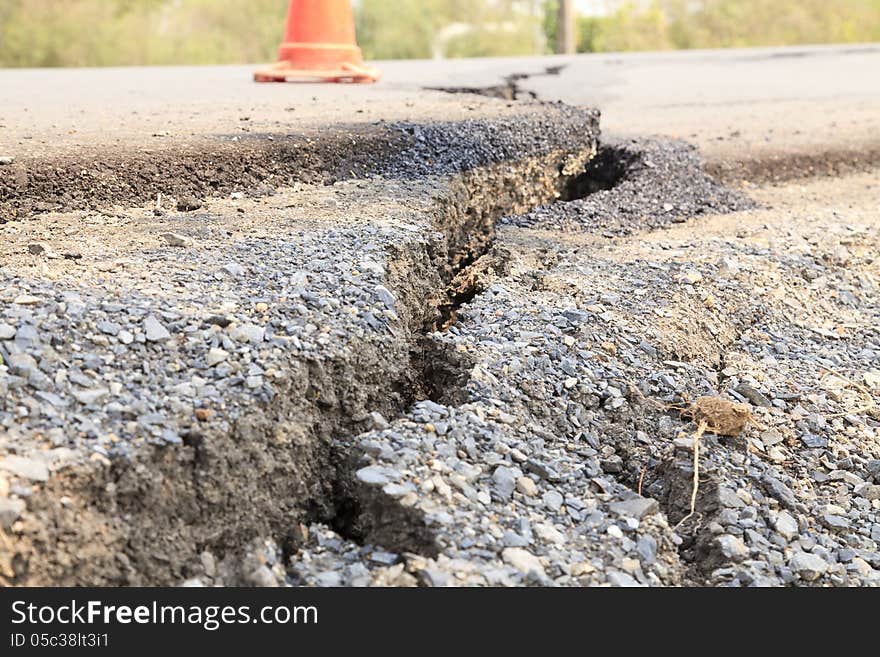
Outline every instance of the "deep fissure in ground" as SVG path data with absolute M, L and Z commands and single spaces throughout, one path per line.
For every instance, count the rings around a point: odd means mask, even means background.
M 498 219 L 550 202 L 572 202 L 627 181 L 629 163 L 618 149 L 590 144 L 530 160 L 479 167 L 456 175 L 433 211 L 438 240 L 392 256 L 403 274 L 388 283 L 402 304 L 400 351 L 410 355 L 389 372 L 379 367 L 395 354 L 367 352 L 362 363 L 296 362 L 291 365 L 303 371 L 271 407 L 240 421 L 223 436 L 205 436 L 197 429 L 183 436 L 192 456 L 186 463 L 159 449 L 145 469 L 115 467 L 108 477 L 96 474 L 83 496 L 94 496 L 111 516 L 126 515 L 134 519 L 125 540 L 125 560 L 116 575 L 99 574 L 99 563 L 71 583 L 172 584 L 192 574 L 191 557 L 167 555 L 192 535 L 189 553 L 197 555 L 205 549 L 233 559 L 248 543 L 240 528 L 220 526 L 209 532 L 193 526 L 180 534 L 172 528 L 158 538 L 163 513 L 171 520 L 203 522 L 217 512 L 217 504 L 236 506 L 236 496 L 259 495 L 248 504 L 270 508 L 250 538 L 273 535 L 288 557 L 296 553 L 303 541 L 298 523 L 321 522 L 347 538 L 401 552 L 435 555 L 438 547 L 420 516 L 376 489 L 360 484 L 354 475 L 360 464 L 355 438 L 374 427 L 365 413 L 349 411 L 352 407 L 380 412 L 388 423 L 406 413 L 413 403 L 426 398 L 455 407 L 467 401 L 466 384 L 473 364 L 432 337 L 432 332 L 446 329 L 456 321 L 458 310 L 508 271 L 508 253 L 494 241 Z M 263 481 L 257 489 L 226 490 L 236 472 L 249 470 L 267 460 L 277 461 L 278 481 Z M 160 480 L 180 487 L 178 499 L 193 496 L 186 510 L 166 508 Z M 307 381 L 305 389 L 297 390 L 297 381 Z
M 493 279 L 509 274 L 508 253 L 496 245 L 496 225 L 502 216 L 518 210 L 515 204 L 485 205 L 476 199 L 490 198 L 493 194 L 470 181 L 465 183 L 467 202 L 454 212 L 455 220 L 439 227 L 446 235 L 448 251 L 438 270 L 439 280 L 442 284 L 429 298 L 420 327 L 411 338 L 409 394 L 389 422 L 404 414 L 416 401 L 429 400 L 449 406 L 459 406 L 467 401 L 466 386 L 473 363 L 467 355 L 456 352 L 432 335 L 438 331 L 445 331 L 456 322 L 458 310 L 488 288 Z M 436 557 L 436 547 L 430 534 L 422 526 L 421 519 L 392 500 L 372 491 L 368 492 L 354 479 L 358 458 L 352 443 L 356 434 L 349 434 L 333 442 L 334 462 L 340 464 L 333 474 L 333 502 L 330 516 L 314 513 L 307 519 L 328 525 L 343 537 L 361 544 L 368 542 L 399 552 L 407 551 Z M 598 191 L 612 189 L 627 176 L 629 160 L 626 152 L 613 146 L 598 149 L 581 170 L 569 175 L 557 171 L 551 202 L 568 202 L 584 198 Z M 285 555 L 295 554 L 297 542 L 285 539 Z M 398 525 L 395 531 L 387 531 L 392 524 Z

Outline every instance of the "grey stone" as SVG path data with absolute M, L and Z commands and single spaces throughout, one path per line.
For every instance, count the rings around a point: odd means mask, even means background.
M 611 511 L 620 515 L 635 518 L 640 520 L 645 516 L 659 512 L 659 506 L 658 501 L 652 498 L 636 497 L 631 499 L 611 503 L 609 507 Z
M 37 370 L 37 361 L 30 354 L 19 352 L 10 354 L 6 363 L 10 371 L 14 374 L 24 376 L 28 376 L 30 372 Z
M 766 396 L 756 389 L 744 383 L 742 383 L 735 388 L 736 391 L 754 405 L 761 407 L 771 407 L 772 403 Z
M 370 466 L 359 469 L 355 474 L 355 475 L 361 482 L 372 485 L 384 485 L 390 482 L 385 469 L 380 466 Z
M 230 336 L 235 340 L 239 342 L 245 342 L 253 344 L 258 344 L 264 342 L 265 332 L 263 327 L 250 323 L 246 323 L 236 327 L 231 331 Z
M 656 559 L 657 545 L 657 541 L 652 535 L 643 535 L 637 540 L 636 549 L 642 561 L 646 566 L 654 563 Z
M 519 470 L 504 466 L 500 466 L 495 469 L 492 476 L 493 484 L 492 490 L 503 500 L 507 500 L 512 496 L 515 489 L 517 478 L 522 474 Z
M 805 433 L 800 438 L 804 445 L 809 448 L 823 448 L 828 446 L 828 440 L 821 436 L 815 434 Z
M 0 497 L 0 525 L 4 530 L 9 531 L 12 525 L 20 516 L 26 508 L 26 504 L 24 500 L 5 497 Z
M 799 530 L 799 526 L 797 521 L 792 515 L 785 511 L 781 511 L 777 516 L 774 525 L 777 532 L 782 536 L 788 540 L 790 540 L 798 534 Z
M 732 489 L 725 486 L 720 486 L 718 490 L 718 498 L 721 505 L 727 508 L 741 508 L 746 505 L 743 501 Z
M 615 570 L 610 570 L 607 575 L 608 580 L 611 585 L 615 587 L 641 587 L 644 585 L 641 584 L 629 574 Z
M 48 467 L 44 461 L 15 455 L 8 455 L 0 461 L 0 470 L 4 470 L 14 475 L 27 479 L 35 481 L 47 481 L 49 477 Z
M 719 536 L 715 539 L 722 554 L 727 558 L 733 561 L 741 561 L 749 556 L 749 550 L 745 543 L 738 537 L 728 534 L 724 534 Z
M 101 387 L 81 390 L 75 390 L 71 393 L 76 400 L 82 404 L 89 405 L 97 403 L 109 395 L 110 393 L 109 389 Z
M 790 509 L 794 509 L 797 503 L 797 499 L 792 490 L 782 482 L 771 476 L 767 475 L 762 478 L 761 482 L 766 492 L 776 499 L 784 506 Z
M 226 273 L 235 278 L 240 278 L 244 276 L 245 272 L 243 267 L 237 263 L 232 262 L 226 265 L 222 268 Z
M 175 247 L 185 247 L 191 245 L 191 240 L 186 236 L 171 232 L 161 233 L 160 237 L 170 246 Z
M 558 492 L 554 490 L 551 490 L 544 493 L 542 497 L 545 507 L 552 511 L 558 512 L 563 504 L 564 500 L 563 496 Z
M 822 515 L 822 523 L 830 529 L 837 531 L 842 531 L 847 529 L 850 527 L 850 523 L 848 519 L 844 517 L 830 513 L 826 513 Z
M 792 557 L 789 563 L 791 569 L 799 575 L 803 579 L 807 581 L 813 581 L 825 574 L 828 569 L 828 563 L 816 555 L 798 550 Z
M 102 333 L 112 336 L 116 336 L 120 333 L 121 329 L 120 325 L 114 322 L 106 321 L 101 321 L 96 324 L 96 328 Z
M 545 572 L 544 568 L 539 558 L 530 552 L 522 548 L 516 547 L 510 547 L 502 550 L 502 560 L 523 574 L 536 573 L 543 576 Z
M 143 321 L 143 326 L 145 333 L 146 340 L 152 342 L 162 342 L 168 340 L 171 336 L 170 332 L 165 327 L 154 315 L 150 315 Z
M 324 587 L 338 587 L 342 585 L 342 577 L 339 572 L 331 571 L 327 571 L 317 574 L 315 578 L 317 586 Z

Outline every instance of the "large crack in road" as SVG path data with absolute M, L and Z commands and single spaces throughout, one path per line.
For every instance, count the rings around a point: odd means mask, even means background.
M 9 472 L 19 504 L 7 514 L 14 547 L 0 562 L 3 577 L 11 584 L 363 584 L 681 584 L 814 582 L 872 574 L 831 565 L 813 578 L 806 544 L 787 541 L 789 519 L 806 528 L 827 501 L 792 502 L 796 454 L 774 438 L 793 435 L 785 421 L 762 408 L 761 457 L 752 443 L 711 439 L 697 522 L 676 534 L 669 525 L 683 517 L 690 498 L 686 423 L 674 410 L 695 394 L 716 394 L 747 380 L 784 410 L 791 393 L 759 383 L 743 357 L 764 329 L 785 316 L 774 300 L 737 283 L 736 264 L 689 254 L 688 239 L 633 255 L 619 236 L 642 235 L 634 243 L 649 250 L 645 230 L 674 232 L 698 216 L 755 208 L 750 200 L 710 179 L 687 144 L 654 140 L 597 144 L 594 115 L 565 115 L 536 122 L 537 155 L 519 123 L 396 127 L 409 143 L 406 159 L 387 163 L 384 180 L 352 179 L 277 195 L 215 202 L 200 216 L 142 219 L 133 208 L 87 228 L 77 273 L 50 259 L 23 258 L 31 232 L 11 227 L 2 322 L 15 332 L 2 340 L 5 442 L 0 446 L 19 459 Z M 853 530 L 820 537 L 824 552 L 853 550 L 849 563 L 874 564 L 860 527 L 871 527 L 871 508 L 857 503 Z M 190 240 L 186 265 L 154 235 L 170 229 Z M 104 247 L 115 221 L 137 217 L 128 243 Z M 827 362 L 859 365 L 845 345 L 823 345 Z M 32 230 L 80 225 L 80 217 L 48 216 Z M 130 258 L 145 254 L 162 265 L 163 282 Z M 866 493 L 868 462 L 855 459 L 850 468 Z M 168 328 L 168 336 L 148 335 L 147 316 Z M 830 258 L 822 276 L 846 282 Z M 779 546 L 781 557 L 756 558 L 769 544 Z M 24 481 L 43 462 L 52 476 Z M 745 256 L 725 244 L 713 244 L 731 259 Z M 110 273 L 101 291 L 89 278 Z M 804 264 L 781 261 L 782 272 Z M 787 366 L 811 368 L 803 357 Z

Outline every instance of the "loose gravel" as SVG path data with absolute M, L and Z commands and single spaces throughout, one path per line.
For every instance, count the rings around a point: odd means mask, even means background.
M 5 226 L 0 293 L 0 523 L 12 546 L 0 550 L 0 575 L 9 583 L 367 586 L 464 586 L 880 585 L 880 346 L 876 256 L 880 249 L 875 179 L 869 176 L 754 193 L 763 209 L 701 173 L 695 153 L 685 146 L 654 141 L 611 145 L 618 158 L 599 161 L 590 181 L 577 175 L 597 150 L 594 139 L 566 146 L 557 132 L 537 157 L 511 162 L 513 126 L 505 126 L 497 140 L 506 157 L 488 162 L 483 145 L 473 149 L 473 167 L 455 170 L 455 151 L 435 154 L 441 172 L 426 176 L 416 161 L 393 176 L 215 200 L 180 215 L 151 208 L 54 216 Z M 683 410 L 704 394 L 750 405 L 751 420 L 740 436 L 703 435 L 696 514 L 687 519 L 692 489 L 694 424 Z M 435 137 L 418 129 L 412 138 L 428 150 Z

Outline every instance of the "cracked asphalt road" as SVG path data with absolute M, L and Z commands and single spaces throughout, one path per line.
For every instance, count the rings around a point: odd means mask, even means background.
M 0 155 L 16 158 L 0 169 L 6 220 L 0 266 L 0 453 L 0 576 L 12 584 L 505 585 L 877 585 L 880 568 L 880 454 L 878 446 L 878 181 L 873 158 L 880 92 L 868 74 L 880 54 L 867 47 L 385 65 L 388 84 L 370 87 L 249 86 L 245 69 L 60 71 L 3 71 Z M 679 145 L 654 142 L 646 166 L 669 174 L 627 176 L 581 200 L 557 203 L 598 150 L 595 114 L 562 106 L 419 90 L 418 85 L 492 87 L 510 76 L 543 100 L 600 106 L 606 131 L 634 135 L 657 133 L 688 138 L 730 188 L 694 186 L 698 165 Z M 697 514 L 678 528 L 690 501 L 692 422 L 678 411 L 703 394 L 751 405 L 751 427 L 738 438 L 705 437 Z M 495 221 L 541 208 L 541 222 Z M 658 200 L 627 214 L 630 198 Z

